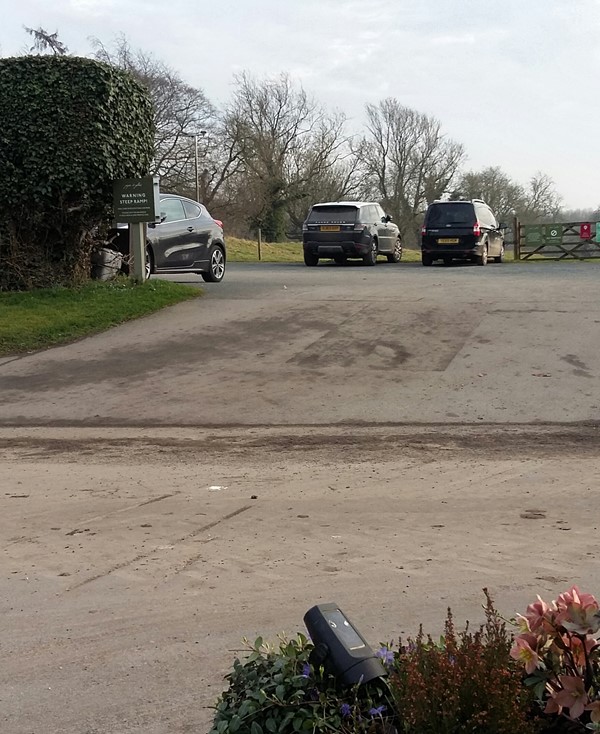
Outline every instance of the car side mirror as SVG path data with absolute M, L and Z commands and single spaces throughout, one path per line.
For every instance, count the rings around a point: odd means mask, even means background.
M 386 222 L 390 222 L 392 221 L 392 217 L 390 215 L 386 215 L 384 219 L 385 219 Z
M 162 223 L 166 220 L 167 216 L 168 215 L 164 212 L 161 212 L 160 215 L 160 223 Z

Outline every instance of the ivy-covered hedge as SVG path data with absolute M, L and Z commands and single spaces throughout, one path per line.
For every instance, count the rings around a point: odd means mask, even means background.
M 119 178 L 134 178 L 146 175 L 153 155 L 154 135 L 153 110 L 147 90 L 125 71 L 91 59 L 63 56 L 25 56 L 0 60 L 0 256 L 0 290 L 21 289 L 73 283 L 88 276 L 91 245 L 109 219 L 112 200 L 112 180 Z

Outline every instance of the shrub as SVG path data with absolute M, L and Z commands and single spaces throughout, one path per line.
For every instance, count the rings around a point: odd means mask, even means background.
M 445 633 L 437 642 L 422 632 L 395 651 L 385 645 L 377 653 L 388 669 L 389 678 L 350 690 L 340 688 L 334 677 L 309 665 L 313 645 L 302 635 L 290 640 L 281 637 L 279 647 L 265 645 L 261 638 L 248 647 L 249 655 L 245 661 L 235 660 L 233 671 L 227 678 L 229 685 L 218 701 L 211 734 L 248 734 L 301 732 L 354 734 L 360 732 L 418 734 L 532 734 L 542 731 L 543 723 L 535 710 L 533 692 L 524 685 L 522 671 L 510 655 L 512 639 L 486 590 L 486 623 L 476 631 L 456 631 L 450 609 L 445 623 Z
M 98 234 L 109 219 L 112 201 L 112 180 L 119 178 L 139 177 L 146 174 L 152 158 L 154 133 L 152 104 L 146 90 L 126 72 L 106 64 L 88 59 L 64 56 L 26 56 L 0 60 L 0 87 L 3 91 L 0 112 L 0 290 L 67 285 L 87 277 L 89 273 L 89 257 L 94 233 Z
M 521 671 L 513 664 L 509 655 L 511 639 L 504 622 L 500 619 L 486 590 L 486 624 L 473 633 L 467 628 L 457 634 L 450 609 L 445 624 L 445 635 L 437 642 L 420 632 L 415 640 L 409 639 L 397 655 L 390 683 L 403 731 L 407 734 L 457 734 L 464 731 L 473 734 L 531 734 L 539 729 L 539 723 L 532 717 L 532 695 L 523 687 Z
M 280 638 L 278 647 L 266 646 L 261 638 L 248 647 L 249 655 L 243 662 L 236 658 L 231 674 L 227 678 L 229 686 L 217 703 L 215 719 L 210 734 L 264 734 L 268 733 L 285 734 L 299 732 L 354 734 L 362 733 L 375 734 L 389 731 L 386 714 L 392 710 L 384 686 L 380 684 L 359 687 L 351 690 L 339 690 L 336 680 L 321 668 L 315 670 L 308 661 L 313 645 L 301 634 L 294 639 Z

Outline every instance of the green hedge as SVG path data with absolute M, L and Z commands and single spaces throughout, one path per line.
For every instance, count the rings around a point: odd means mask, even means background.
M 0 109 L 0 284 L 0 290 L 66 285 L 88 277 L 90 248 L 110 217 L 113 179 L 141 177 L 147 173 L 153 155 L 154 135 L 153 108 L 147 90 L 125 71 L 91 59 L 63 56 L 25 56 L 0 60 L 0 88 L 3 94 Z

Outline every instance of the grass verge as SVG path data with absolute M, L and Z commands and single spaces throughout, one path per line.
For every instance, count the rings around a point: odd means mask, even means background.
M 99 332 L 118 324 L 156 311 L 162 308 L 201 295 L 199 288 L 156 279 L 139 286 L 124 278 L 109 282 L 90 282 L 78 288 L 57 288 L 15 293 L 0 293 L 0 355 L 4 355 L 35 350 L 71 341 L 84 336 Z
M 301 242 L 285 242 L 281 243 L 262 243 L 261 248 L 261 258 L 263 262 L 303 262 L 303 251 Z M 258 246 L 256 241 L 242 239 L 231 237 L 226 237 L 227 255 L 228 262 L 258 262 Z
M 281 243 L 262 243 L 261 248 L 261 262 L 303 262 L 303 251 L 301 242 L 285 242 Z M 258 262 L 258 247 L 256 241 L 227 237 L 226 241 L 227 247 L 227 258 L 229 262 Z M 403 255 L 403 261 L 412 262 L 420 261 L 420 252 L 413 250 L 405 249 Z

